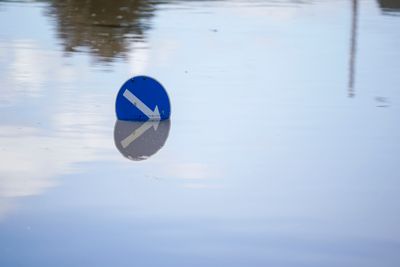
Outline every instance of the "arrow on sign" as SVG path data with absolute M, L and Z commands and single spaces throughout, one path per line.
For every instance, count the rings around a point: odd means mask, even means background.
M 124 148 L 128 147 L 131 143 L 137 139 L 142 135 L 149 129 L 152 127 L 155 129 L 153 130 L 157 130 L 159 123 L 159 121 L 145 121 L 140 127 L 136 129 L 128 136 L 123 140 L 121 142 L 122 147 Z
M 158 106 L 155 107 L 154 111 L 153 111 L 145 104 L 138 98 L 132 93 L 127 89 L 124 90 L 123 96 L 149 118 L 149 120 L 159 121 L 161 119 L 160 114 L 158 108 Z

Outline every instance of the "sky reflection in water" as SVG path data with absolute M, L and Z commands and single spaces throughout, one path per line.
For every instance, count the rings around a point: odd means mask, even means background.
M 398 266 L 400 239 L 399 185 L 400 131 L 399 124 L 400 22 L 398 1 L 73 1 L 0 2 L 0 111 L 0 258 L 0 266 L 371 266 Z M 171 121 L 157 125 L 116 123 L 114 104 L 116 93 L 125 79 L 137 73 L 156 77 L 169 91 L 173 109 Z M 146 129 L 141 137 L 132 136 L 135 129 Z

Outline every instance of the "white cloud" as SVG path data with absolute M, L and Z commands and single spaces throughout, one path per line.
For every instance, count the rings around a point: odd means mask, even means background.
M 8 125 L 3 123 L 0 128 L 0 218 L 12 209 L 15 198 L 37 195 L 58 184 L 57 177 L 80 170 L 76 168 L 76 163 L 88 162 L 96 160 L 109 159 L 113 153 L 104 153 L 108 150 L 114 151 L 112 136 L 106 122 L 109 118 L 108 114 L 107 103 L 92 91 L 81 92 L 79 97 L 67 90 L 55 90 L 51 96 L 54 107 L 50 112 L 46 112 L 41 119 L 50 122 L 46 129 L 33 127 L 26 127 L 23 123 Z M 0 102 L 9 105 L 15 105 L 15 110 L 21 109 L 18 105 L 18 98 L 45 97 L 49 86 L 53 81 L 57 84 L 64 83 L 68 84 L 77 79 L 84 78 L 85 73 L 80 66 L 64 64 L 54 60 L 54 51 L 46 51 L 32 40 L 19 39 L 9 42 L 1 55 L 6 65 L 3 72 L 5 79 L 1 89 Z
M 13 49 L 13 58 L 12 63 L 10 66 L 10 76 L 12 77 L 12 81 L 18 86 L 19 90 L 32 96 L 37 96 L 41 90 L 41 86 L 46 76 L 45 63 L 44 65 L 42 59 L 43 55 L 37 48 L 33 41 L 29 40 L 18 40 L 12 44 L 15 49 Z
M 104 152 L 108 149 L 114 149 L 110 141 L 110 137 L 103 132 L 82 134 L 79 130 L 75 129 L 71 131 L 55 131 L 58 133 L 53 136 L 46 136 L 38 129 L 13 126 L 0 126 L 0 134 L 1 162 L 0 167 L 0 199 L 10 199 L 18 197 L 32 196 L 40 194 L 49 188 L 57 185 L 58 182 L 56 178 L 62 175 L 78 171 L 75 166 L 76 163 L 89 162 L 108 158 L 110 154 Z M 2 212 L 9 211 L 0 205 L 0 218 Z
M 134 42 L 130 50 L 131 51 L 128 55 L 128 56 L 129 65 L 131 66 L 131 70 L 133 74 L 138 75 L 142 75 L 147 72 L 146 71 L 148 67 L 149 59 L 149 55 L 147 47 L 143 47 L 143 43 Z
M 57 51 L 44 51 L 34 40 L 26 39 L 18 39 L 10 41 L 6 44 L 0 44 L 0 61 L 5 67 L 0 73 L 2 76 L 2 86 L 0 89 L 0 105 L 5 106 L 9 106 L 17 102 L 19 98 L 26 97 L 38 97 L 43 96 L 46 84 L 49 80 L 54 79 L 60 84 L 70 82 L 80 79 L 85 70 L 79 66 L 75 67 L 67 64 L 59 64 L 59 62 L 54 60 L 54 54 Z

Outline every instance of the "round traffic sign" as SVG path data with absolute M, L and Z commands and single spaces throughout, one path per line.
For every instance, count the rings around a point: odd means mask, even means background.
M 171 110 L 169 98 L 167 92 L 161 84 L 153 78 L 145 76 L 137 76 L 130 79 L 123 84 L 118 93 L 116 101 L 116 115 L 119 120 L 137 121 L 158 120 L 164 120 L 170 117 Z

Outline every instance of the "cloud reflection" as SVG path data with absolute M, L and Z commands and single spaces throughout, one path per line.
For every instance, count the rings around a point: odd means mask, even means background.
M 0 165 L 0 218 L 4 216 L 4 213 L 10 210 L 8 206 L 12 203 L 15 198 L 39 195 L 48 189 L 57 185 L 58 181 L 55 177 L 72 173 L 79 171 L 73 166 L 77 163 L 81 163 L 104 159 L 108 157 L 103 153 L 98 153 L 98 151 L 105 151 L 108 138 L 101 132 L 97 134 L 83 135 L 78 132 L 71 129 L 70 131 L 57 131 L 53 135 L 45 134 L 40 128 L 17 126 L 0 126 L 0 154 L 2 161 Z

